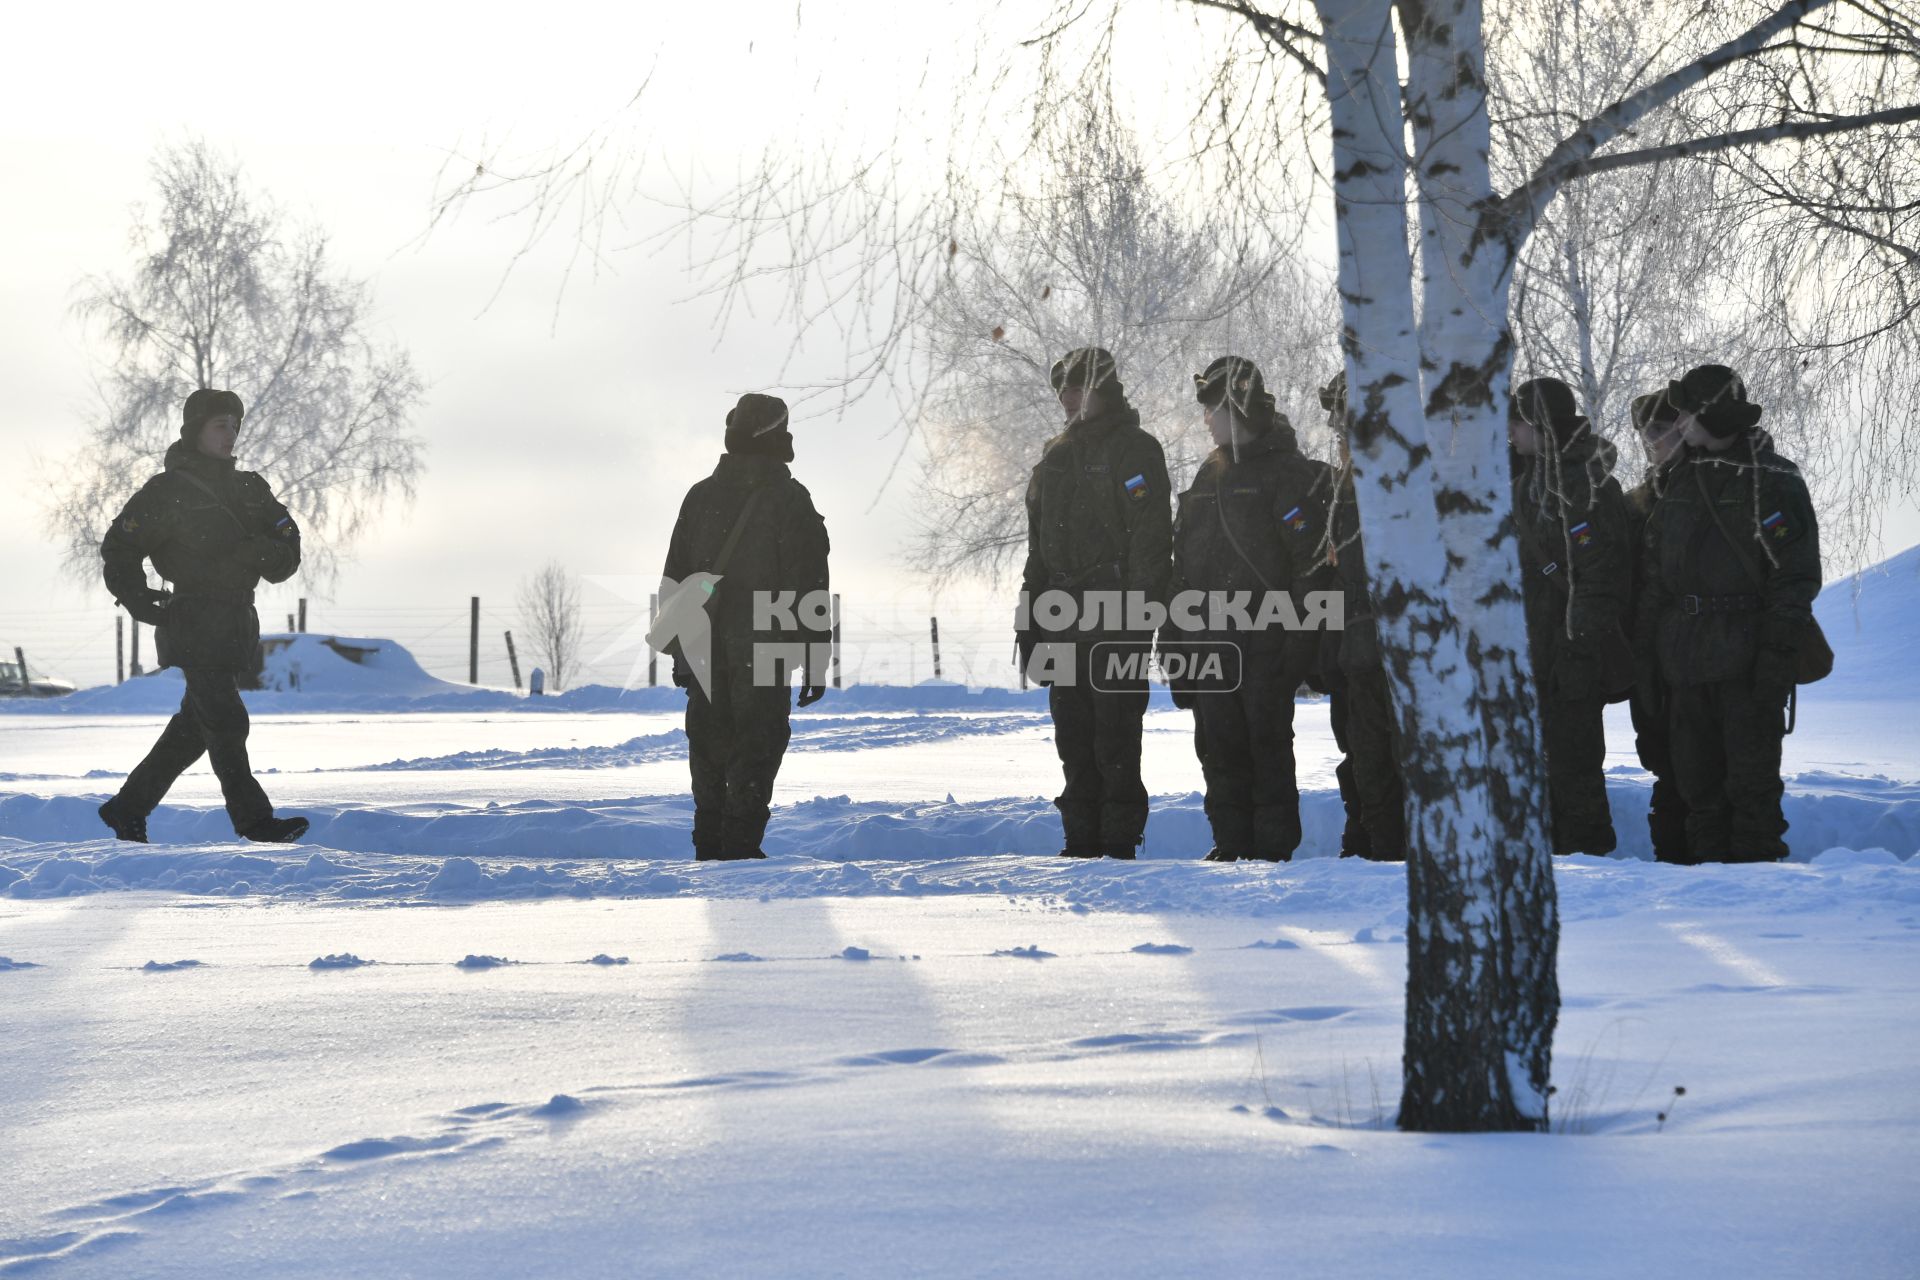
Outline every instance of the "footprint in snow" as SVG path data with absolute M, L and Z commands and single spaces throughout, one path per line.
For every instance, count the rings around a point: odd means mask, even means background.
M 886 1051 L 848 1056 L 838 1060 L 838 1065 L 856 1067 L 892 1066 L 899 1065 L 917 1065 L 937 1059 L 953 1051 L 941 1048 L 921 1048 Z
M 309 962 L 308 968 L 315 971 L 351 969 L 370 965 L 376 962 L 363 959 L 351 953 L 338 953 L 320 956 Z
M 1298 944 L 1284 938 L 1278 938 L 1271 941 L 1259 940 L 1249 944 L 1244 949 L 1289 950 L 1299 950 Z
M 1010 949 L 1001 949 L 990 953 L 990 957 L 1019 958 L 1034 960 L 1041 960 L 1057 958 L 1056 953 L 1041 950 L 1035 944 L 1024 947 L 1017 946 Z
M 629 958 L 624 956 L 618 957 L 613 957 L 604 953 L 600 953 L 587 960 L 580 963 L 599 966 L 620 966 L 629 964 Z
M 1176 944 L 1142 943 L 1131 949 L 1134 954 L 1169 956 L 1178 956 L 1192 954 L 1193 949 L 1187 946 Z
M 168 972 L 203 967 L 203 962 L 195 959 L 185 959 L 167 962 L 162 962 L 151 960 L 141 967 L 143 972 Z
M 741 963 L 764 962 L 765 958 L 749 952 L 742 951 L 722 954 L 713 958 L 713 962 L 736 962 Z
M 455 962 L 455 966 L 467 970 L 484 970 L 516 964 L 516 962 L 498 956 L 469 954 L 460 961 Z
M 1246 1013 L 1225 1019 L 1226 1024 L 1234 1026 L 1265 1025 L 1290 1022 L 1313 1022 L 1333 1020 L 1357 1011 L 1351 1006 L 1303 1006 Z

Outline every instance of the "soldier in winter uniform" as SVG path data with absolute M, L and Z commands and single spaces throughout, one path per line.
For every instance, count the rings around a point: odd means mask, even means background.
M 1655 858 L 1664 862 L 1687 862 L 1686 807 L 1674 775 L 1669 724 L 1670 693 L 1649 655 L 1639 655 L 1630 705 L 1638 758 L 1653 778 L 1648 824 Z M 1631 525 L 1632 546 L 1639 557 L 1653 507 L 1683 446 L 1677 411 L 1663 391 L 1637 397 L 1631 403 L 1631 418 L 1648 456 L 1646 478 L 1625 494 Z M 1635 588 L 1644 590 L 1645 572 L 1635 573 Z
M 1139 413 L 1129 404 L 1110 353 L 1098 346 L 1073 350 L 1051 367 L 1051 383 L 1066 417 L 1066 429 L 1048 443 L 1025 495 L 1029 530 L 1018 647 L 1023 666 L 1049 687 L 1049 703 L 1066 784 L 1057 801 L 1065 833 L 1064 856 L 1133 858 L 1144 833 L 1149 801 L 1140 774 L 1142 721 L 1149 695 L 1143 658 L 1150 651 L 1153 632 L 1129 630 L 1130 618 L 1093 617 L 1090 596 L 1164 603 L 1167 597 L 1171 533 L 1170 485 L 1160 443 L 1140 426 Z M 1079 604 L 1081 626 L 1069 634 L 1046 631 L 1033 604 L 1049 591 L 1063 592 Z M 1071 658 L 1054 675 L 1036 651 L 1043 643 Z
M 192 392 L 185 401 L 181 434 L 165 453 L 165 470 L 148 481 L 124 507 L 102 540 L 103 577 L 111 594 L 138 621 L 154 625 L 159 665 L 179 667 L 186 683 L 181 708 L 114 797 L 99 808 L 100 816 L 121 840 L 146 842 L 146 820 L 180 774 L 206 753 L 221 787 L 235 833 L 259 842 L 293 842 L 309 827 L 303 816 L 275 817 L 271 803 L 251 771 L 247 748 L 250 720 L 238 688 L 238 674 L 257 669 L 259 629 L 252 593 L 259 581 L 284 582 L 298 569 L 302 555 L 299 528 L 261 475 L 236 469 L 232 452 L 245 413 L 241 399 L 231 391 L 203 389 Z M 173 586 L 171 593 L 149 587 L 144 561 Z
M 1725 366 L 1705 364 L 1669 385 L 1667 395 L 1678 412 L 1686 448 L 1666 476 L 1646 527 L 1645 580 L 1638 607 L 1638 639 L 1668 687 L 1672 764 L 1687 810 L 1688 860 L 1700 862 L 1771 861 L 1787 856 L 1780 763 L 1787 711 L 1807 645 L 1823 644 L 1812 623 L 1812 605 L 1822 582 L 1817 526 L 1809 493 L 1795 466 L 1776 452 L 1737 374 Z
M 1559 379 L 1540 378 L 1521 384 L 1512 395 L 1509 424 L 1513 469 L 1513 503 L 1523 579 L 1523 598 L 1547 764 L 1553 852 L 1604 855 L 1617 847 L 1604 785 L 1604 706 L 1628 693 L 1632 680 L 1632 654 L 1627 635 L 1632 559 L 1625 499 L 1612 474 L 1616 453 L 1579 413 L 1573 390 Z
M 1180 498 L 1175 530 L 1172 595 L 1196 591 L 1222 601 L 1239 592 L 1249 599 L 1250 628 L 1238 625 L 1227 615 L 1205 621 L 1220 630 L 1191 631 L 1172 616 L 1161 632 L 1164 650 L 1218 654 L 1224 661 L 1223 678 L 1175 682 L 1175 702 L 1194 710 L 1196 750 L 1206 783 L 1205 807 L 1215 841 L 1208 860 L 1289 860 L 1302 838 L 1292 732 L 1296 691 L 1318 669 L 1321 633 L 1260 620 L 1264 601 L 1278 594 L 1291 598 L 1285 617 L 1307 619 L 1306 594 L 1331 587 L 1326 520 L 1333 485 L 1330 467 L 1301 455 L 1292 426 L 1277 409 L 1257 366 L 1239 357 L 1221 357 L 1195 378 L 1196 392 L 1216 445 Z
M 769 395 L 747 394 L 726 417 L 725 451 L 711 475 L 693 485 L 683 501 L 663 571 L 665 578 L 709 595 L 710 662 L 677 640 L 669 646 L 675 684 L 688 690 L 686 725 L 695 813 L 692 838 L 697 860 L 759 859 L 775 780 L 790 738 L 792 646 L 804 646 L 801 708 L 823 697 L 831 632 L 827 614 L 829 536 L 807 490 L 789 471 L 794 451 L 785 401 Z
M 1345 757 L 1340 767 L 1348 816 L 1341 854 L 1382 861 L 1406 860 L 1405 803 L 1393 704 L 1379 645 L 1376 610 L 1372 599 L 1351 464 L 1344 372 L 1319 393 L 1338 446 L 1341 464 L 1333 509 L 1333 557 L 1344 600 L 1344 624 L 1336 639 L 1330 714 L 1338 746 Z

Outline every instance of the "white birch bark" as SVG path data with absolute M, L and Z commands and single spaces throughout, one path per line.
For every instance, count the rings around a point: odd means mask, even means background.
M 1326 38 L 1343 323 L 1358 500 L 1389 678 L 1395 694 L 1409 809 L 1409 977 L 1401 1125 L 1414 1128 L 1492 1129 L 1537 1127 L 1531 1060 L 1515 1070 L 1515 1047 L 1508 1035 L 1506 916 L 1499 891 L 1506 818 L 1514 802 L 1496 792 L 1479 666 L 1461 604 L 1498 575 L 1498 566 L 1463 565 L 1453 549 L 1461 536 L 1446 527 L 1459 513 L 1446 506 L 1419 380 L 1424 335 L 1416 319 L 1409 252 L 1406 156 L 1390 0 L 1316 0 Z M 1524 670 L 1507 657 L 1506 689 L 1525 688 Z
M 1510 1077 L 1504 1102 L 1523 1120 L 1545 1125 L 1552 1029 L 1557 1018 L 1557 910 L 1545 810 L 1546 778 L 1521 592 L 1521 570 L 1513 528 L 1506 418 L 1512 350 L 1508 294 L 1518 237 L 1493 190 L 1480 0 L 1397 0 L 1408 57 L 1407 105 L 1414 136 L 1421 251 L 1420 342 L 1427 437 L 1434 450 L 1440 528 L 1449 563 L 1449 593 L 1477 679 L 1476 713 L 1485 737 L 1495 871 L 1487 880 L 1462 887 L 1498 912 L 1490 997 L 1500 1011 Z M 1444 1082 L 1432 1081 L 1424 1099 L 1411 1070 L 1403 1110 L 1418 1104 L 1450 1111 L 1440 1100 Z M 1409 1063 L 1414 1062 L 1413 1010 L 1409 1007 Z

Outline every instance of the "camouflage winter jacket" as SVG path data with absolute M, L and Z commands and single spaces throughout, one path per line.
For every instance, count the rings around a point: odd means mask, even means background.
M 1124 404 L 1074 423 L 1049 442 L 1032 475 L 1026 494 L 1029 539 L 1021 585 L 1031 601 L 1050 590 L 1063 590 L 1083 600 L 1088 592 L 1137 593 L 1143 601 L 1166 601 L 1171 569 L 1171 487 L 1160 442 L 1141 428 L 1138 412 Z
M 708 613 L 716 640 L 826 644 L 832 633 L 824 612 L 829 591 L 828 559 L 830 546 L 826 527 L 805 486 L 793 477 L 787 464 L 771 457 L 723 453 L 711 475 L 695 483 L 684 497 L 662 573 L 677 583 L 700 571 L 712 572 L 751 495 L 759 492 L 711 597 Z M 759 629 L 754 628 L 753 597 L 768 592 L 770 602 L 787 594 L 786 609 L 770 612 Z M 811 609 L 800 607 L 810 598 L 820 605 Z
M 1578 700 L 1600 697 L 1610 701 L 1625 697 L 1634 680 L 1630 639 L 1633 562 L 1631 519 L 1622 490 L 1612 474 L 1616 450 L 1588 430 L 1553 455 L 1513 456 L 1513 510 L 1521 562 L 1523 598 L 1536 681 L 1543 699 Z
M 1636 640 L 1671 685 L 1748 679 L 1763 648 L 1791 657 L 1797 652 L 1822 581 L 1817 524 L 1808 490 L 1796 466 L 1776 453 L 1767 434 L 1757 431 L 1722 454 L 1688 449 L 1664 479 L 1646 527 L 1642 561 L 1645 579 L 1636 614 Z
M 1327 526 L 1333 480 L 1331 468 L 1300 453 L 1292 427 L 1281 421 L 1251 442 L 1216 449 L 1199 467 L 1188 489 L 1179 496 L 1175 525 L 1171 596 L 1186 592 L 1247 594 L 1250 614 L 1257 614 L 1268 591 L 1290 595 L 1296 616 L 1305 616 L 1305 594 L 1335 586 L 1327 555 L 1330 545 Z M 1312 669 L 1323 638 L 1319 632 L 1292 633 L 1274 627 L 1248 632 L 1232 627 L 1220 632 L 1186 632 L 1172 619 L 1162 631 L 1163 644 L 1185 639 L 1233 640 L 1261 653 L 1285 650 L 1308 655 L 1300 670 Z
M 165 454 L 165 470 L 148 481 L 127 503 L 108 530 L 101 544 L 103 577 L 111 594 L 139 619 L 154 622 L 160 665 L 245 671 L 253 666 L 259 639 L 252 592 L 262 579 L 277 584 L 293 576 L 301 562 L 300 529 L 260 474 L 237 470 L 232 459 L 206 456 L 184 441 L 176 441 Z M 145 560 L 174 590 L 163 606 L 146 580 Z

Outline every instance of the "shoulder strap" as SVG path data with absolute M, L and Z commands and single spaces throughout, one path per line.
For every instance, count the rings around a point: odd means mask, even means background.
M 742 535 L 748 519 L 766 486 L 759 486 L 750 490 L 747 499 L 729 532 L 716 559 L 708 571 L 717 576 L 722 575 Z
M 1221 490 L 1226 470 L 1224 466 L 1216 472 L 1215 492 L 1217 516 L 1223 533 L 1231 547 L 1267 592 L 1273 592 L 1274 588 L 1242 546 L 1234 534 L 1226 516 L 1224 496 Z
M 172 472 L 199 489 L 214 501 L 215 505 L 232 519 L 244 536 L 252 536 L 253 532 L 238 515 L 229 508 L 217 492 L 199 477 L 184 469 L 180 469 Z
M 1703 475 L 1699 467 L 1695 464 L 1693 471 L 1696 484 L 1710 517 L 1748 576 L 1754 581 L 1755 585 L 1764 588 L 1767 582 L 1743 547 L 1718 513 L 1717 505 L 1705 486 Z

